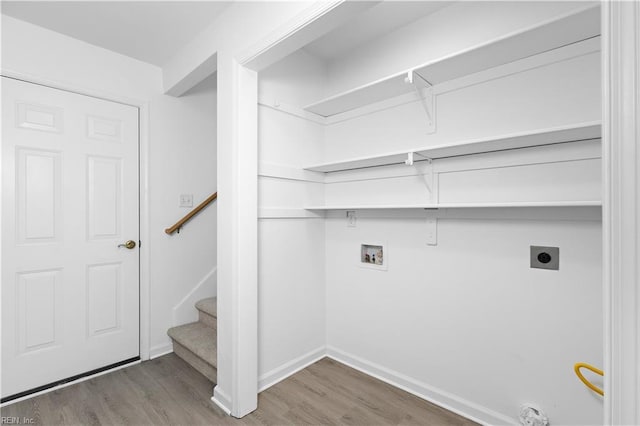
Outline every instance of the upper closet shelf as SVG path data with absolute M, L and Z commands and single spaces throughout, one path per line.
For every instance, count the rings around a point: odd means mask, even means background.
M 414 73 L 429 84 L 433 85 L 515 61 L 600 35 L 600 6 L 596 5 L 578 10 L 531 27 L 526 28 L 510 34 L 405 71 L 330 97 L 304 107 L 308 111 L 326 117 L 341 113 L 413 91 L 413 85 L 407 83 L 407 77 Z
M 309 166 L 303 169 L 318 172 L 333 172 L 387 165 L 404 164 L 416 154 L 415 160 L 434 159 L 530 147 L 601 138 L 601 122 L 588 122 L 575 125 L 559 127 L 532 132 L 521 133 L 497 137 L 471 140 L 452 144 L 439 145 L 412 150 L 390 153 L 376 156 L 355 158 L 348 160 Z
M 412 204 L 408 205 L 403 204 L 375 205 L 346 205 L 324 206 L 307 206 L 303 208 L 306 210 L 378 210 L 401 209 L 443 209 L 447 208 L 452 209 L 503 208 L 517 208 L 572 207 L 601 207 L 603 202 L 596 200 L 578 200 L 576 201 L 534 201 L 512 202 L 493 202 L 449 203 Z

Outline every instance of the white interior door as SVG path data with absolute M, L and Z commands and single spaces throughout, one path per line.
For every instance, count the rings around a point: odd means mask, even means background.
M 139 283 L 138 108 L 2 77 L 2 399 L 74 376 L 139 356 Z M 130 239 L 137 245 L 132 248 L 117 246 Z

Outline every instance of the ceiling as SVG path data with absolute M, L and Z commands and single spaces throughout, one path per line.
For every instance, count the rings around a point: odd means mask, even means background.
M 451 4 L 451 1 L 385 1 L 371 8 L 346 24 L 327 34 L 306 46 L 305 50 L 318 57 L 327 60 L 332 60 L 341 56 L 359 45 L 384 35 L 399 27 L 408 24 Z
M 181 48 L 207 27 L 231 2 L 227 1 L 1 1 L 2 13 L 115 52 L 161 67 Z

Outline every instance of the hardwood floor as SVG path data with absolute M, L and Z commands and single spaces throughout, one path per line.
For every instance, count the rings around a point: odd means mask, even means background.
M 173 354 L 165 356 L 4 407 L 0 416 L 33 419 L 33 424 L 46 425 L 312 425 L 474 425 L 475 423 L 328 358 L 321 360 L 265 391 L 259 395 L 259 409 L 240 420 L 228 417 L 210 401 L 214 384 Z

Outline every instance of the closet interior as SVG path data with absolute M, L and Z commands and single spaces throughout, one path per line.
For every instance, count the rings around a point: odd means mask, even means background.
M 597 3 L 556 2 L 382 2 L 259 73 L 259 376 L 263 386 L 278 366 L 299 364 L 324 350 L 334 358 L 476 420 L 491 423 L 514 421 L 522 403 L 536 403 L 554 424 L 589 424 L 602 422 L 602 402 L 575 378 L 573 364 L 583 361 L 602 366 L 601 75 L 600 9 Z

